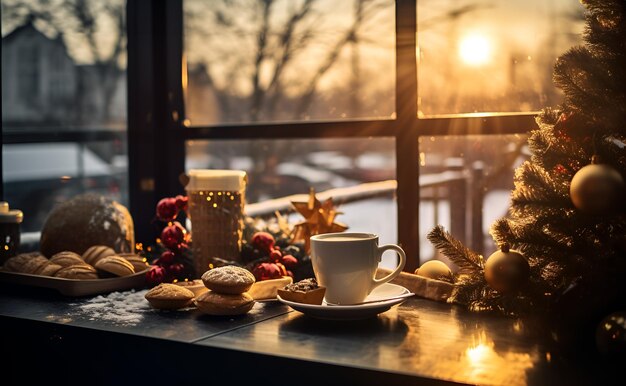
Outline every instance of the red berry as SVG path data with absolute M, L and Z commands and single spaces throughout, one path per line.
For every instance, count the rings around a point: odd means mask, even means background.
M 251 242 L 256 248 L 269 254 L 273 248 L 275 242 L 274 238 L 270 233 L 264 232 L 257 232 L 252 236 Z
M 253 268 L 253 273 L 257 281 L 267 280 L 271 279 L 280 278 L 282 275 L 281 271 L 277 264 L 271 263 L 262 263 Z
M 165 271 L 162 267 L 158 266 L 152 266 L 150 270 L 146 273 L 146 278 L 147 282 L 151 285 L 156 285 L 162 283 L 165 278 Z
M 182 211 L 186 211 L 188 207 L 188 197 L 180 195 L 177 195 L 175 199 L 175 203 L 178 210 Z
M 161 221 L 168 222 L 174 221 L 178 214 L 179 209 L 176 204 L 176 198 L 162 198 L 158 203 L 156 207 L 156 215 Z
M 292 268 L 298 264 L 298 261 L 294 256 L 290 255 L 286 255 L 282 257 L 281 262 L 284 265 L 289 268 Z
M 279 251 L 274 249 L 274 250 L 271 251 L 269 255 L 270 261 L 275 263 L 280 261 L 282 257 L 282 253 Z
M 180 223 L 174 222 L 173 224 L 168 226 L 164 228 L 161 234 L 161 241 L 166 248 L 174 250 L 178 250 L 182 248 L 184 243 L 187 241 L 188 237 L 187 233 Z

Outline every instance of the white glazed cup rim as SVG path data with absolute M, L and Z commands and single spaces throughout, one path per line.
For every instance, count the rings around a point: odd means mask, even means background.
M 357 242 L 369 241 L 378 239 L 378 235 L 370 233 L 354 232 L 338 232 L 334 233 L 328 233 L 311 236 L 310 240 L 313 241 L 322 242 L 326 241 L 331 242 L 340 242 L 344 243 Z M 326 239 L 331 239 L 335 239 L 331 241 Z M 343 240 L 341 239 L 346 238 Z

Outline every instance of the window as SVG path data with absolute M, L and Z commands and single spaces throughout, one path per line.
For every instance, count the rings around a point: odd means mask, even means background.
M 343 162 L 346 151 L 355 150 L 354 143 L 388 141 L 387 158 L 394 158 L 396 219 L 397 239 L 407 251 L 410 270 L 434 254 L 422 240 L 436 220 L 454 229 L 462 228 L 462 236 L 488 249 L 485 230 L 495 213 L 483 213 L 483 209 L 507 204 L 505 180 L 512 184 L 513 154 L 517 163 L 525 156 L 523 144 L 526 133 L 535 127 L 533 112 L 545 106 L 558 104 L 559 95 L 549 80 L 552 62 L 561 51 L 580 39 L 580 7 L 564 0 L 547 3 L 539 1 L 496 3 L 420 0 L 327 2 L 323 1 L 206 1 L 186 0 L 149 7 L 131 1 L 137 15 L 149 9 L 154 17 L 152 23 L 163 26 L 168 35 L 153 36 L 149 44 L 167 66 L 151 65 L 138 54 L 135 64 L 138 72 L 148 66 L 166 77 L 167 88 L 151 104 L 168 107 L 162 116 L 163 127 L 138 121 L 137 126 L 155 133 L 156 153 L 142 156 L 153 160 L 163 150 L 173 156 L 157 170 L 137 159 L 139 179 L 133 182 L 144 199 L 137 198 L 137 205 L 183 189 L 174 182 L 178 173 L 191 165 L 267 170 L 287 162 L 327 172 Z M 343 36 L 350 37 L 321 78 L 306 112 L 296 106 L 308 95 L 306 85 Z M 295 182 L 285 179 L 283 184 L 252 187 L 251 202 L 292 192 Z M 347 146 L 333 151 L 327 164 L 315 164 L 317 146 Z M 289 43 L 302 44 L 286 62 L 294 68 L 280 67 Z M 361 110 L 353 109 L 355 90 L 359 90 Z M 462 197 L 453 190 L 462 184 L 468 193 Z M 144 208 L 146 218 L 152 215 L 152 203 Z M 140 104 L 141 115 L 154 110 Z M 479 191 L 474 183 L 480 174 L 482 180 Z M 136 96 L 145 95 L 146 89 L 138 88 Z M 363 205 L 357 210 L 367 212 L 371 205 Z M 187 153 L 186 164 L 177 162 Z M 286 44 L 281 36 L 291 36 Z M 483 199 L 470 199 L 470 193 Z M 359 36 L 349 36 L 352 29 Z M 454 220 L 462 214 L 462 222 Z
M 126 126 L 126 42 L 125 3 L 121 0 L 104 3 L 95 0 L 83 1 L 68 1 L 54 6 L 45 1 L 2 0 L 2 130 L 3 140 L 2 185 L 3 199 L 24 212 L 23 232 L 36 232 L 41 229 L 47 215 L 54 205 L 80 193 L 93 192 L 107 195 L 128 206 L 128 182 Z
M 479 209 L 504 204 L 505 181 L 512 182 L 510 156 L 517 153 L 516 161 L 524 158 L 524 135 L 535 127 L 533 112 L 547 105 L 557 105 L 560 97 L 550 82 L 551 63 L 562 51 L 581 39 L 581 6 L 565 0 L 546 2 L 537 0 L 502 2 L 411 0 L 358 0 L 339 2 L 325 0 L 273 1 L 243 0 L 215 1 L 183 0 L 156 2 L 128 0 L 128 28 L 110 11 L 123 9 L 122 3 L 81 2 L 111 30 L 96 29 L 96 41 L 102 42 L 102 50 L 90 52 L 78 30 L 63 33 L 68 56 L 74 61 L 76 108 L 64 115 L 43 109 L 35 114 L 16 105 L 8 62 L 17 55 L 8 55 L 11 32 L 30 18 L 3 18 L 3 137 L 10 146 L 22 145 L 28 131 L 18 132 L 17 127 L 41 128 L 41 122 L 55 122 L 55 131 L 76 127 L 93 129 L 93 137 L 71 131 L 65 142 L 87 143 L 87 149 L 110 165 L 125 165 L 113 159 L 124 158 L 125 106 L 125 34 L 128 30 L 131 49 L 128 53 L 130 206 L 137 224 L 150 224 L 157 199 L 184 191 L 177 178 L 188 167 L 235 167 L 249 170 L 260 183 L 251 189 L 251 202 L 290 193 L 308 184 L 323 189 L 304 169 L 337 174 L 344 163 L 363 162 L 363 176 L 339 180 L 353 187 L 373 181 L 397 180 L 395 195 L 386 199 L 397 208 L 385 221 L 394 222 L 397 241 L 407 250 L 409 270 L 434 254 L 421 240 L 435 221 L 461 231 L 469 244 L 483 240 L 490 218 Z M 30 33 L 41 44 L 58 36 L 51 21 L 35 20 Z M 361 216 L 373 206 L 353 201 L 344 211 Z M 150 228 L 137 225 L 138 240 L 153 240 Z M 116 148 L 110 155 L 94 144 L 105 142 Z M 454 184 L 465 184 L 467 196 L 455 195 Z M 502 170 L 494 185 L 483 185 L 496 170 Z M 481 169 L 482 191 L 474 188 Z M 301 178 L 276 178 L 289 172 Z M 352 227 L 366 226 L 356 216 Z

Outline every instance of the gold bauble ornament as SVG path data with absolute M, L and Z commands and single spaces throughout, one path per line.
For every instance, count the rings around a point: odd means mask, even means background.
M 499 251 L 495 252 L 487 259 L 484 270 L 485 278 L 490 287 L 501 293 L 507 293 L 518 289 L 528 280 L 530 272 L 529 264 L 522 254 L 514 250 L 510 250 L 508 245 L 504 244 Z
M 449 277 L 452 273 L 450 269 L 446 264 L 441 261 L 437 260 L 431 260 L 426 262 L 415 271 L 415 274 L 424 277 L 437 280 L 441 280 L 443 278 Z
M 570 195 L 573 205 L 580 211 L 586 214 L 593 215 L 604 215 L 612 213 L 618 210 L 624 197 L 624 180 L 622 176 L 616 169 L 609 165 L 599 163 L 598 158 L 594 156 L 591 164 L 580 169 L 574 176 L 570 185 Z

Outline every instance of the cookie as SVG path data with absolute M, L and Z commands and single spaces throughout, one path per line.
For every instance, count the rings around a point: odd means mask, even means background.
M 54 276 L 57 272 L 63 268 L 62 266 L 54 263 L 50 261 L 48 261 L 39 268 L 35 274 L 37 275 L 46 276 Z
M 234 266 L 223 266 L 205 272 L 202 276 L 202 280 L 205 286 L 213 291 L 224 294 L 240 294 L 249 290 L 255 281 L 254 275 L 249 271 L 243 268 Z
M 293 278 L 287 276 L 277 279 L 272 279 L 260 281 L 255 282 L 252 286 L 248 292 L 256 301 L 261 300 L 276 299 L 277 290 L 284 287 L 289 284 L 293 282 Z
M 48 263 L 48 259 L 44 256 L 40 254 L 31 254 L 30 259 L 26 260 L 21 268 L 23 273 L 31 274 L 35 274 L 42 266 Z
M 92 266 L 85 264 L 81 264 L 62 268 L 54 275 L 56 277 L 69 279 L 86 280 L 95 279 L 99 279 L 96 270 Z
M 63 267 L 67 267 L 73 265 L 86 264 L 80 255 L 74 252 L 68 251 L 63 251 L 53 255 L 50 259 L 50 261 Z
M 315 278 L 308 278 L 310 279 L 305 279 L 298 282 L 286 285 L 284 288 L 277 290 L 277 294 L 282 299 L 299 303 L 314 304 L 322 304 L 326 289 L 325 287 L 319 286 Z
M 162 283 L 148 291 L 145 295 L 146 300 L 155 308 L 162 309 L 178 309 L 186 307 L 190 305 L 194 296 L 193 292 L 181 286 L 168 283 Z
M 30 260 L 35 257 L 41 255 L 37 252 L 33 252 L 31 253 L 27 253 L 19 254 L 10 258 L 6 260 L 3 266 L 3 271 L 10 272 L 24 273 L 24 269 L 26 262 Z
M 255 301 L 248 293 L 234 294 L 224 294 L 209 290 L 195 299 L 194 302 L 200 311 L 209 315 L 239 315 L 247 313 L 254 305 Z
M 132 264 L 122 257 L 113 255 L 115 256 L 108 256 L 101 259 L 96 262 L 95 267 L 96 269 L 110 273 L 117 276 L 127 276 L 136 273 Z
M 116 252 L 111 248 L 107 246 L 101 245 L 97 245 L 89 248 L 83 253 L 82 257 L 85 262 L 90 265 L 95 266 L 97 262 L 101 259 L 105 257 L 116 255 Z
M 121 253 L 116 255 L 119 256 L 125 259 L 130 263 L 132 264 L 135 271 L 136 272 L 140 272 L 145 270 L 149 268 L 149 265 L 146 258 L 136 254 L 130 253 Z
M 195 297 L 196 297 L 208 291 L 201 279 L 196 279 L 194 280 L 188 281 L 184 281 L 176 282 L 175 284 L 184 288 L 188 289 L 193 292 Z

